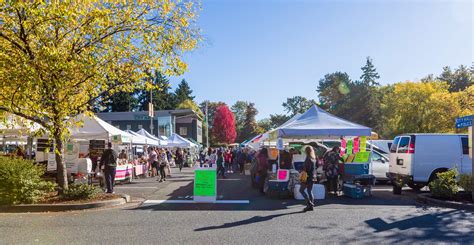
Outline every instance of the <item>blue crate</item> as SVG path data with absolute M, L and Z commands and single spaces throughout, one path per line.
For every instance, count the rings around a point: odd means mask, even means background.
M 268 190 L 271 191 L 275 191 L 279 192 L 288 191 L 288 187 L 289 181 L 283 181 L 269 180 L 268 183 Z
M 343 191 L 344 195 L 350 197 L 354 199 L 360 199 L 364 198 L 364 191 L 362 187 L 356 185 L 348 184 L 344 184 L 343 189 Z
M 349 175 L 362 175 L 369 174 L 369 164 L 367 163 L 346 163 L 348 164 L 344 164 L 344 174 Z

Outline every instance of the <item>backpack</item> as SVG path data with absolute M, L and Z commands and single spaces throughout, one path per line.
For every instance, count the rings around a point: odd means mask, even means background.
M 107 161 L 106 165 L 110 167 L 116 167 L 117 165 L 117 156 L 118 155 L 114 154 L 114 151 L 110 149 L 108 149 L 106 150 L 108 154 L 107 155 Z

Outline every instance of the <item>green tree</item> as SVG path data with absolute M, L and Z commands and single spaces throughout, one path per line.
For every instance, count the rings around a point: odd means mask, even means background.
M 169 79 L 165 76 L 159 71 L 155 70 L 153 74 L 147 73 L 146 79 L 151 82 L 154 86 L 148 89 L 143 89 L 138 92 L 139 109 L 142 111 L 148 111 L 148 105 L 150 101 L 150 90 L 152 90 L 153 95 L 153 102 L 154 110 L 171 110 L 176 108 L 177 104 L 175 103 L 174 96 L 169 90 L 171 86 Z
M 280 126 L 284 123 L 287 122 L 290 118 L 289 116 L 280 114 L 271 114 L 269 119 L 270 119 L 271 124 L 271 128 L 276 128 Z
M 363 72 L 360 78 L 363 84 L 369 87 L 378 86 L 379 86 L 379 84 L 376 80 L 380 78 L 380 77 L 375 68 L 370 57 L 367 57 L 366 60 L 366 64 L 361 69 Z
M 104 108 L 101 112 L 120 112 L 133 111 L 137 109 L 139 104 L 138 99 L 135 92 L 118 92 L 109 97 L 110 98 L 106 101 L 101 102 Z
M 237 142 L 241 142 L 243 141 L 251 138 L 255 136 L 259 133 L 259 128 L 255 117 L 258 113 L 258 111 L 255 107 L 254 103 L 248 103 L 246 110 L 244 124 L 240 137 Z
M 303 113 L 309 109 L 309 108 L 317 103 L 316 101 L 312 99 L 308 99 L 302 96 L 295 96 L 287 99 L 288 100 L 281 105 L 285 108 L 285 111 L 289 113 L 290 117 L 291 117 L 299 113 Z
M 245 121 L 245 117 L 248 104 L 248 102 L 244 101 L 237 101 L 231 108 L 231 109 L 234 114 L 236 122 L 235 127 L 236 125 L 237 139 L 240 139 L 240 135 L 244 126 Z
M 447 66 L 443 67 L 443 71 L 438 78 L 439 80 L 447 82 L 449 86 L 449 91 L 452 92 L 457 92 L 465 90 L 468 87 L 474 84 L 474 76 L 472 70 L 465 66 L 461 65 L 453 72 L 449 66 Z
M 272 129 L 273 127 L 274 129 L 272 122 L 269 118 L 265 118 L 265 119 L 260 120 L 257 122 L 261 133 L 267 132 L 268 131 Z
M 338 116 L 344 117 L 349 115 L 350 110 L 348 93 L 349 94 L 353 85 L 347 73 L 339 72 L 334 72 L 336 73 L 326 74 L 323 79 L 320 80 L 317 89 L 318 95 L 320 102 L 320 106 L 324 109 Z
M 89 1 L 2 1 L 0 16 L 0 111 L 8 112 L 40 124 L 55 142 L 55 156 L 57 164 L 59 186 L 65 191 L 68 187 L 65 163 L 63 159 L 63 146 L 68 137 L 68 129 L 81 122 L 75 121 L 77 115 L 83 113 L 90 115 L 93 103 L 97 98 L 110 96 L 118 92 L 132 92 L 137 88 L 147 86 L 142 78 L 145 70 L 159 70 L 171 75 L 180 75 L 187 69 L 187 65 L 181 59 L 182 55 L 194 49 L 200 39 L 199 30 L 195 24 L 198 8 L 192 2 L 180 3 L 162 0 L 124 1 L 112 3 L 108 1 L 91 0 Z
M 178 86 L 175 91 L 175 103 L 178 104 L 182 103 L 183 101 L 190 100 L 194 100 L 195 96 L 192 96 L 192 91 L 189 85 L 185 79 L 181 79 L 183 80 L 178 84 Z

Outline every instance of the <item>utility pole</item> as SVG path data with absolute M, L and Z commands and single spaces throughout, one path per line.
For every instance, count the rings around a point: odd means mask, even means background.
M 153 103 L 153 87 L 150 91 L 150 102 L 148 106 L 149 111 L 150 123 L 150 133 L 153 135 L 154 126 L 153 125 L 154 112 Z
M 208 119 L 209 121 L 208 112 L 208 101 L 206 101 L 206 105 L 205 109 L 206 119 L 205 117 L 206 123 L 206 145 L 209 150 L 209 123 Z

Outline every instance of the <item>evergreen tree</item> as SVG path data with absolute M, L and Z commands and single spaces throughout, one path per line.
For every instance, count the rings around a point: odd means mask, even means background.
M 102 112 L 120 112 L 133 111 L 137 109 L 139 104 L 138 99 L 135 92 L 119 92 L 114 94 L 106 101 L 101 101 L 102 107 Z
M 239 139 L 241 138 L 240 135 L 242 131 L 244 125 L 245 119 L 246 110 L 248 105 L 248 102 L 244 101 L 237 101 L 231 108 L 234 114 L 236 122 L 235 125 L 236 123 L 237 138 Z
M 439 80 L 447 82 L 449 86 L 449 91 L 452 92 L 457 92 L 465 90 L 468 87 L 474 84 L 474 76 L 472 70 L 467 67 L 463 65 L 460 65 L 453 73 L 451 69 L 449 66 L 447 66 L 443 67 L 443 71 L 438 78 Z
M 194 100 L 195 96 L 192 96 L 193 89 L 192 91 L 189 85 L 185 79 L 183 79 L 179 84 L 175 91 L 175 102 L 176 104 L 180 104 L 186 100 Z
M 375 80 L 377 79 L 381 78 L 380 77 L 375 68 L 370 57 L 367 57 L 366 60 L 366 65 L 360 69 L 363 71 L 363 72 L 360 78 L 365 85 L 368 86 L 377 86 L 380 84 Z
M 153 91 L 153 100 L 154 110 L 170 110 L 175 109 L 177 105 L 174 99 L 174 95 L 169 92 L 170 87 L 170 83 L 168 78 L 162 75 L 159 71 L 155 71 L 153 75 L 149 74 L 148 79 L 152 80 L 156 88 L 153 88 L 152 93 Z M 148 111 L 148 104 L 150 101 L 150 91 L 143 90 L 139 92 L 138 98 L 139 104 L 139 109 L 143 111 Z

